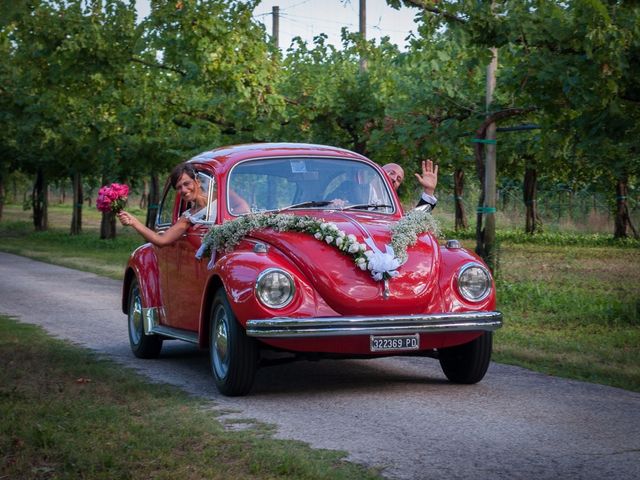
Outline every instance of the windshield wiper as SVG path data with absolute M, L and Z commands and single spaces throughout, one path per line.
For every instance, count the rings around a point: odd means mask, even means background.
M 363 209 L 376 208 L 374 209 L 383 208 L 393 208 L 393 205 L 374 203 L 370 203 L 366 204 L 358 204 L 345 206 L 342 210 L 359 209 Z
M 326 206 L 332 203 L 331 201 L 306 201 L 281 208 L 277 210 L 278 213 L 289 209 L 304 208 L 308 208 L 321 207 Z

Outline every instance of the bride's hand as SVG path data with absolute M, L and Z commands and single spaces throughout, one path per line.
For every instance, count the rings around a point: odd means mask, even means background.
M 117 212 L 117 216 L 123 226 L 130 226 L 132 223 L 132 219 L 131 215 L 124 211 Z

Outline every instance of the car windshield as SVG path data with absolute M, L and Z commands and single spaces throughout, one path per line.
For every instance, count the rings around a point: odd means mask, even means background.
M 330 158 L 279 158 L 251 160 L 240 163 L 233 168 L 228 178 L 227 201 L 229 212 L 235 215 L 246 213 L 235 206 L 239 203 L 235 199 L 239 196 L 248 203 L 251 212 L 275 211 L 300 208 L 333 209 L 355 209 L 383 213 L 393 213 L 395 209 L 393 198 L 386 183 L 379 172 L 369 164 L 361 161 Z

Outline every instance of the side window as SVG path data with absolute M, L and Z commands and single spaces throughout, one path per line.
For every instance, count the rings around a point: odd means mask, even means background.
M 176 190 L 169 186 L 165 193 L 161 203 L 158 211 L 157 222 L 157 226 L 167 226 L 171 225 L 176 196 Z
M 215 180 L 208 174 L 197 172 L 197 179 L 200 185 L 200 195 L 206 199 L 206 210 L 203 211 L 196 217 L 198 221 L 213 222 L 215 221 L 217 213 L 217 190 Z M 191 205 L 183 200 L 180 203 L 179 216 L 192 207 Z

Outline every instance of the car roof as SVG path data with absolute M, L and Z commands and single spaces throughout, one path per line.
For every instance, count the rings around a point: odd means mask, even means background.
M 246 144 L 227 146 L 203 152 L 190 159 L 190 161 L 200 163 L 210 163 L 217 164 L 227 170 L 237 163 L 244 160 L 258 158 L 308 156 L 341 158 L 370 161 L 365 157 L 349 150 L 331 146 L 300 143 L 254 143 L 250 144 Z

